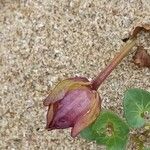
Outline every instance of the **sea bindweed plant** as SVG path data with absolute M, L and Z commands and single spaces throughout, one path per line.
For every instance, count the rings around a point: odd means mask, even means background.
M 121 49 L 120 51 L 104 69 L 91 81 L 84 77 L 75 77 L 60 81 L 44 100 L 43 104 L 48 107 L 47 115 L 47 119 L 46 130 L 72 128 L 71 132 L 71 136 L 74 137 L 80 134 L 82 137 L 92 141 L 96 141 L 97 144 L 101 144 L 106 145 L 107 149 L 116 150 L 121 150 L 125 149 L 128 138 L 130 127 L 142 127 L 145 123 L 145 119 L 143 119 L 145 113 L 150 111 L 150 93 L 136 89 L 131 89 L 125 93 L 124 104 L 125 115 L 127 123 L 117 115 L 115 113 L 108 111 L 101 111 L 101 103 L 102 101 L 98 92 L 97 91 L 100 86 L 110 74 L 122 60 L 130 51 L 136 44 L 137 35 L 141 30 L 150 31 L 150 26 L 146 25 L 141 26 L 137 26 L 129 39 Z M 141 101 L 140 94 L 143 96 Z

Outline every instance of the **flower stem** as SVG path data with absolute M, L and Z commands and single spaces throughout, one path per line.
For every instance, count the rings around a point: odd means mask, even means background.
M 97 90 L 102 83 L 107 77 L 116 67 L 121 61 L 129 52 L 133 47 L 136 43 L 136 38 L 134 37 L 130 39 L 127 42 L 120 51 L 112 60 L 100 73 L 96 78 L 92 80 L 92 86 L 94 90 Z

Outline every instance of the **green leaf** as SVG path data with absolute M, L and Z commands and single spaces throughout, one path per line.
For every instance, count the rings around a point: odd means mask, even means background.
M 121 119 L 115 114 L 111 112 L 107 111 L 104 111 L 103 113 L 102 111 L 100 115 L 92 126 L 92 130 L 96 132 L 99 135 L 96 137 L 96 141 L 99 145 L 100 144 L 106 145 L 108 150 L 123 150 L 125 149 L 128 137 L 129 129 L 125 122 Z
M 147 147 L 148 148 L 144 148 L 144 150 L 150 150 L 150 146 L 149 148 Z
M 145 113 L 147 113 L 147 115 L 150 115 L 150 93 L 144 90 L 140 89 L 139 89 L 133 88 L 135 89 L 130 89 L 125 92 L 123 103 L 125 115 L 125 117 L 129 125 L 130 126 L 134 128 L 138 128 L 143 126 L 146 122 L 147 124 L 145 117 Z

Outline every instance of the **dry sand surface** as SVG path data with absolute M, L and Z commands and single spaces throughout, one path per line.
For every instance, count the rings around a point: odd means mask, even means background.
M 101 150 L 105 148 L 92 142 L 88 142 L 78 137 L 73 140 L 70 136 L 70 130 L 56 130 L 49 132 L 45 131 L 45 117 L 47 108 L 43 107 L 42 101 L 48 93 L 49 90 L 59 81 L 68 77 L 72 77 L 78 75 L 93 78 L 101 69 L 105 67 L 108 62 L 119 50 L 124 43 L 122 39 L 127 38 L 132 28 L 139 22 L 150 22 L 150 0 L 58 0 L 0 0 L 0 149 L 3 150 L 67 150 Z M 144 69 L 138 69 L 132 62 L 132 57 L 135 51 L 136 46 L 128 57 L 127 56 L 103 84 L 99 90 L 103 101 L 103 109 L 110 109 L 123 116 L 122 104 L 123 92 L 130 87 L 139 87 L 150 91 L 150 70 L 146 68 Z M 142 45 L 150 52 L 150 34 L 146 33 L 139 36 L 138 44 Z M 135 149 L 133 142 L 129 139 L 130 143 L 127 149 Z M 145 143 L 148 145 L 148 138 Z

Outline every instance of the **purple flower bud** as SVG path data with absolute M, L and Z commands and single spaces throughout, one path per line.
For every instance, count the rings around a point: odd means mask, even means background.
M 125 45 L 121 50 L 106 67 L 99 73 L 97 77 L 90 82 L 85 78 L 77 77 L 61 81 L 51 92 L 48 97 L 44 100 L 44 105 L 49 107 L 47 114 L 47 123 L 46 127 L 48 130 L 57 129 L 62 129 L 72 127 L 72 131 L 71 134 L 74 138 L 82 130 L 88 126 L 93 122 L 94 122 L 97 117 L 99 114 L 101 107 L 101 100 L 99 94 L 97 93 L 97 89 L 121 61 L 128 53 L 136 43 L 136 35 L 142 30 L 149 30 L 149 26 L 143 26 L 141 27 L 137 27 L 136 29 L 136 33 L 132 34 L 131 38 L 127 41 Z
M 101 103 L 100 97 L 96 91 L 92 90 L 91 85 L 91 84 L 86 78 L 76 77 L 74 78 L 70 78 L 66 80 L 61 81 L 52 91 L 49 95 L 44 101 L 44 105 L 49 107 L 47 114 L 47 123 L 46 127 L 48 130 L 57 129 L 62 129 L 72 127 L 72 131 L 71 133 L 72 137 L 75 137 L 82 130 L 88 126 L 93 122 L 94 122 L 98 115 L 100 111 Z

